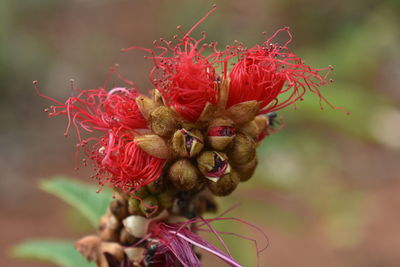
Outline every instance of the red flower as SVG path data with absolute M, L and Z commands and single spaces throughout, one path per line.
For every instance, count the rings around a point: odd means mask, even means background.
M 71 123 L 75 126 L 79 140 L 78 147 L 82 147 L 87 155 L 95 164 L 97 171 L 95 177 L 99 179 L 101 185 L 109 181 L 113 186 L 124 190 L 130 192 L 159 178 L 166 160 L 153 157 L 142 150 L 134 143 L 134 137 L 140 135 L 138 130 L 143 129 L 147 129 L 147 123 L 137 105 L 135 99 L 139 94 L 134 90 L 123 88 L 115 88 L 108 92 L 102 88 L 81 91 L 78 96 L 69 98 L 65 104 L 59 102 L 51 98 L 44 96 L 37 90 L 38 94 L 57 104 L 48 110 L 50 117 L 61 115 L 67 115 L 69 121 L 66 132 L 67 135 Z M 98 131 L 104 134 L 99 138 L 94 136 L 83 139 L 80 132 L 81 129 L 90 132 Z
M 231 48 L 232 54 L 238 56 L 239 60 L 232 69 L 229 75 L 230 80 L 229 93 L 227 107 L 246 101 L 256 100 L 260 103 L 261 113 L 265 113 L 278 110 L 296 102 L 301 99 L 306 92 L 308 90 L 316 94 L 331 106 L 321 94 L 318 88 L 327 83 L 326 79 L 332 68 L 316 69 L 312 68 L 304 64 L 302 60 L 290 51 L 287 46 L 291 42 L 292 38 L 288 28 L 284 28 L 279 30 L 262 45 L 257 45 L 249 49 L 245 49 L 240 45 Z M 281 32 L 286 32 L 289 36 L 289 41 L 281 46 L 271 41 Z M 286 92 L 285 100 L 278 100 L 278 96 Z M 323 75 L 319 74 L 323 71 L 327 72 Z
M 166 105 L 171 107 L 181 115 L 185 119 L 192 122 L 197 121 L 208 101 L 212 105 L 217 103 L 216 75 L 214 66 L 217 62 L 219 55 L 215 48 L 216 44 L 202 44 L 206 33 L 202 32 L 203 37 L 197 40 L 190 36 L 191 32 L 212 12 L 216 9 L 214 8 L 209 12 L 184 35 L 181 39 L 175 36 L 176 44 L 160 38 L 160 42 L 154 41 L 155 48 L 162 51 L 157 55 L 155 51 L 138 47 L 133 47 L 122 50 L 127 51 L 134 49 L 140 49 L 150 53 L 155 65 L 150 75 L 151 81 L 162 95 Z M 201 54 L 207 48 L 214 48 L 209 56 L 206 57 Z
M 109 131 L 108 135 L 102 138 L 88 150 L 89 158 L 96 163 L 98 172 L 95 176 L 99 179 L 101 184 L 109 182 L 116 188 L 120 188 L 126 192 L 130 193 L 141 187 L 158 179 L 161 175 L 165 160 L 154 157 L 146 153 L 135 144 L 134 140 L 135 134 L 129 131 L 125 132 L 121 132 Z

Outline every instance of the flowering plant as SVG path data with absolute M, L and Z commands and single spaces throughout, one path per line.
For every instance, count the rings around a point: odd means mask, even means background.
M 37 93 L 55 103 L 47 111 L 50 117 L 65 115 L 68 119 L 67 134 L 72 126 L 76 129 L 78 137 L 78 147 L 81 147 L 95 168 L 95 176 L 101 185 L 108 184 L 115 190 L 115 198 L 100 222 L 99 235 L 86 237 L 76 242 L 76 248 L 89 260 L 101 266 L 201 266 L 199 255 L 194 249 L 194 245 L 212 253 L 233 266 L 241 266 L 229 253 L 224 252 L 202 239 L 197 233 L 204 230 L 213 233 L 221 240 L 218 232 L 210 226 L 211 221 L 228 219 L 220 216 L 214 219 L 202 219 L 204 212 L 215 212 L 217 208 L 215 196 L 226 196 L 232 193 L 240 183 L 251 178 L 257 165 L 256 147 L 263 139 L 274 131 L 275 112 L 301 100 L 307 91 L 317 94 L 321 100 L 333 107 L 320 93 L 319 87 L 328 83 L 327 78 L 332 68 L 315 69 L 307 65 L 287 47 L 293 39 L 288 27 L 280 29 L 263 43 L 250 48 L 238 42 L 219 51 L 216 43 L 205 43 L 205 32 L 199 40 L 190 35 L 208 15 L 213 12 L 214 8 L 186 33 L 178 27 L 182 37 L 175 36 L 174 41 L 160 40 L 154 42 L 154 48 L 150 49 L 134 46 L 122 50 L 126 52 L 135 49 L 145 51 L 154 65 L 149 77 L 155 87 L 149 96 L 140 94 L 134 83 L 120 75 L 115 67 L 112 71 L 130 86 L 113 88 L 107 92 L 106 86 L 95 89 L 83 90 L 63 103 L 41 94 L 35 85 Z M 286 34 L 289 38 L 283 45 L 276 42 L 276 36 Z M 241 219 L 229 218 L 244 223 Z

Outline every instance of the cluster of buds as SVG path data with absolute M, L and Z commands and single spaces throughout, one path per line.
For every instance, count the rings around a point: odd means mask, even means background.
M 107 91 L 103 88 L 85 90 L 63 103 L 45 96 L 56 104 L 48 110 L 50 116 L 65 115 L 69 118 L 67 134 L 71 124 L 76 128 L 79 140 L 78 146 L 82 147 L 95 166 L 96 175 L 102 185 L 108 183 L 117 191 L 115 199 L 101 221 L 99 235 L 85 238 L 77 242 L 77 248 L 85 257 L 101 266 L 117 266 L 110 262 L 128 262 L 134 266 L 150 266 L 155 254 L 158 258 L 155 266 L 187 266 L 198 260 L 197 256 L 185 258 L 176 251 L 184 249 L 192 251 L 192 245 L 200 243 L 187 237 L 194 234 L 188 231 L 183 238 L 180 231 L 187 231 L 187 227 L 179 227 L 182 221 L 199 217 L 205 212 L 216 211 L 214 196 L 227 196 L 235 190 L 240 182 L 245 182 L 252 177 L 258 162 L 256 149 L 260 142 L 274 130 L 276 111 L 301 100 L 306 91 L 314 93 L 330 105 L 320 93 L 319 87 L 327 83 L 327 77 L 332 68 L 314 69 L 307 65 L 287 48 L 292 39 L 289 28 L 282 28 L 262 44 L 249 48 L 237 42 L 221 51 L 217 49 L 217 43 L 202 44 L 205 34 L 198 40 L 190 36 L 192 32 L 215 8 L 191 29 L 180 38 L 176 36 L 174 42 L 162 39 L 154 42 L 155 50 L 138 47 L 127 48 L 122 51 L 137 49 L 147 52 L 154 65 L 150 75 L 154 88 L 149 96 L 140 94 L 135 88 L 134 83 L 122 77 L 116 70 L 112 70 L 131 87 L 120 87 Z M 276 35 L 287 33 L 289 40 L 282 45 L 275 41 Z M 79 130 L 90 133 L 97 131 L 100 135 L 83 138 Z M 234 265 L 230 259 L 213 248 L 217 256 Z M 181 237 L 176 243 L 165 239 Z

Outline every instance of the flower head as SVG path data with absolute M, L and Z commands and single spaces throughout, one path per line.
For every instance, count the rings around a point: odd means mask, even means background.
M 149 58 L 153 60 L 154 67 L 150 75 L 151 81 L 161 94 L 166 105 L 172 108 L 186 120 L 196 122 L 199 118 L 207 104 L 215 105 L 217 101 L 217 93 L 216 82 L 217 76 L 215 71 L 215 67 L 219 53 L 215 48 L 215 44 L 204 44 L 202 43 L 206 36 L 202 31 L 202 37 L 198 40 L 190 36 L 191 32 L 212 12 L 216 9 L 214 8 L 209 12 L 194 26 L 187 33 L 181 32 L 183 35 L 182 39 L 175 35 L 175 43 L 162 39 L 154 42 L 154 48 L 161 51 L 158 55 L 154 50 L 137 47 L 133 47 L 122 50 L 127 51 L 131 49 L 140 49 L 152 54 Z M 206 48 L 214 48 L 208 56 L 201 55 Z
M 115 88 L 109 91 L 102 88 L 83 90 L 77 96 L 71 97 L 63 104 L 51 98 L 45 97 L 57 104 L 48 110 L 50 117 L 61 115 L 67 115 L 69 122 L 67 128 L 66 135 L 68 133 L 71 123 L 75 126 L 79 140 L 78 147 L 82 147 L 87 155 L 94 163 L 97 171 L 95 177 L 99 179 L 100 184 L 110 182 L 113 186 L 130 192 L 159 178 L 166 160 L 152 156 L 143 151 L 135 142 L 134 138 L 140 135 L 140 131 L 147 128 L 147 123 L 139 109 L 135 100 L 139 94 L 134 89 L 119 88 Z M 81 134 L 82 129 L 87 132 L 91 133 L 95 131 L 102 133 L 101 137 L 91 136 L 88 138 L 83 138 Z
M 312 68 L 304 63 L 302 59 L 297 56 L 289 50 L 288 45 L 292 40 L 292 36 L 288 28 L 283 28 L 278 31 L 261 45 L 257 45 L 249 49 L 244 48 L 241 44 L 230 48 L 232 54 L 238 57 L 238 61 L 231 70 L 229 76 L 230 81 L 228 98 L 227 103 L 228 108 L 238 103 L 255 100 L 259 102 L 260 106 L 260 113 L 264 114 L 268 112 L 279 110 L 301 99 L 307 90 L 317 94 L 321 99 L 329 104 L 324 97 L 320 94 L 319 87 L 327 83 L 326 78 L 329 74 L 332 68 L 316 69 Z M 290 38 L 283 46 L 273 42 L 274 38 L 281 32 L 286 32 Z M 282 101 L 277 97 L 285 93 L 285 100 Z

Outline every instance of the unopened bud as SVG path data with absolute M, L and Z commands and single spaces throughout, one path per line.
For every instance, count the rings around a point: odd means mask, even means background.
M 126 247 L 128 248 L 124 248 L 124 251 L 127 256 L 129 259 L 133 264 L 133 266 L 141 266 L 140 263 L 141 261 L 142 263 L 144 256 L 145 258 L 146 250 L 146 249 L 142 247 Z
M 100 247 L 101 241 L 99 237 L 94 235 L 90 235 L 92 236 L 86 236 L 77 241 L 76 240 L 75 246 L 76 250 L 86 259 L 89 261 L 98 262 L 101 255 L 100 254 Z
M 248 101 L 239 103 L 234 105 L 227 109 L 227 115 L 236 123 L 240 125 L 248 122 L 252 121 L 259 111 L 259 103 L 255 100 L 251 100 L 253 101 Z
M 240 165 L 235 165 L 235 170 L 238 172 L 240 179 L 241 182 L 244 182 L 250 179 L 253 175 L 258 163 L 257 157 L 255 157 L 255 158 L 247 163 Z
M 100 248 L 101 254 L 107 253 L 113 256 L 116 260 L 121 261 L 124 259 L 124 252 L 122 247 L 120 244 L 113 242 L 102 242 Z
M 180 129 L 175 132 L 172 141 L 172 146 L 174 150 L 179 156 L 184 157 L 192 157 L 198 154 L 203 148 L 204 144 L 203 137 L 200 131 L 196 129 L 191 130 L 189 131 L 185 129 Z
M 155 102 L 147 96 L 141 95 L 135 99 L 136 101 L 136 103 L 144 118 L 147 119 L 149 118 L 150 114 L 157 106 Z
M 172 112 L 168 107 L 164 106 L 161 106 L 157 108 L 152 112 L 151 112 L 149 120 L 150 122 L 150 127 L 153 132 L 158 135 L 165 137 L 171 136 L 175 130 L 176 125 L 176 121 Z
M 127 205 L 127 201 L 116 197 L 111 203 L 109 209 L 112 214 L 119 220 L 121 220 L 127 216 L 128 210 Z
M 197 168 L 187 159 L 180 159 L 173 164 L 170 168 L 168 172 L 169 178 L 172 183 L 177 189 L 185 191 L 189 191 L 193 189 L 198 185 L 199 181 L 199 177 Z
M 230 148 L 228 152 L 229 159 L 235 164 L 244 164 L 250 161 L 255 158 L 256 152 L 256 143 L 251 137 L 241 133 L 240 133 L 238 134 L 237 134 L 233 142 L 233 144 Z
M 232 126 L 234 125 L 232 121 L 228 119 L 218 118 L 217 119 L 211 122 L 208 130 L 207 137 L 208 144 L 214 149 L 219 150 L 224 150 L 232 141 L 235 135 L 235 128 Z
M 160 178 L 150 183 L 146 186 L 149 192 L 154 195 L 160 194 L 164 190 L 165 186 L 164 185 L 164 181 L 163 177 L 160 177 Z
M 212 193 L 216 196 L 226 196 L 233 192 L 236 188 L 240 181 L 238 174 L 234 171 L 231 171 L 231 172 L 224 175 L 216 182 L 209 181 L 208 183 L 208 187 Z
M 136 197 L 130 197 L 128 201 L 128 211 L 130 215 L 141 215 L 142 213 L 139 207 L 140 200 L 135 198 Z
M 139 147 L 148 154 L 154 157 L 162 159 L 167 159 L 170 157 L 170 153 L 169 148 L 167 144 L 164 139 L 157 135 L 153 134 L 149 134 L 147 135 L 142 135 L 135 138 L 134 141 L 137 145 Z
M 148 217 L 149 216 L 153 216 L 157 215 L 161 212 L 162 208 L 160 207 L 158 202 L 155 196 L 149 195 L 140 202 L 139 207 L 142 212 Z
M 157 197 L 158 201 L 163 208 L 167 209 L 171 207 L 173 203 L 173 197 L 170 192 L 163 192 L 157 195 Z
M 197 158 L 198 166 L 203 175 L 208 179 L 214 182 L 217 182 L 221 176 L 230 172 L 231 168 L 228 162 L 228 158 L 224 153 L 215 151 L 205 151 Z
M 249 122 L 244 124 L 240 127 L 239 132 L 240 132 L 251 137 L 255 140 L 257 140 L 259 135 L 259 129 L 257 123 L 254 121 L 256 120 L 253 120 Z
M 137 238 L 143 238 L 147 235 L 148 231 L 148 227 L 150 222 L 150 220 L 142 216 L 133 215 L 124 219 L 123 222 L 126 231 L 132 235 Z
M 119 240 L 121 244 L 125 246 L 129 246 L 133 244 L 139 240 L 131 234 L 124 228 L 123 227 L 120 233 L 120 237 Z

